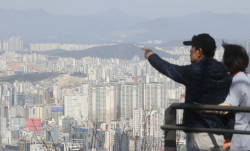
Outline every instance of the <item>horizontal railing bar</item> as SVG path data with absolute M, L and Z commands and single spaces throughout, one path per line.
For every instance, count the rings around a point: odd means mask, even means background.
M 180 130 L 194 132 L 208 132 L 221 134 L 222 133 L 228 133 L 239 134 L 243 134 L 250 135 L 250 131 L 236 130 L 224 129 L 208 128 L 194 128 L 182 126 L 176 126 L 168 125 L 164 125 L 160 127 L 162 128 L 160 129 L 167 130 Z
M 194 110 L 205 110 L 222 111 L 239 112 L 250 112 L 250 107 L 245 107 L 231 106 L 227 106 L 211 105 L 195 104 L 179 103 L 175 103 L 171 104 L 169 108 L 177 109 Z

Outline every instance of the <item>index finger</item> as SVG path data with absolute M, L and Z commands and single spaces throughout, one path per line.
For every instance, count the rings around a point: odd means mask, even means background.
M 145 51 L 149 51 L 149 49 L 145 47 L 141 47 L 141 49 Z

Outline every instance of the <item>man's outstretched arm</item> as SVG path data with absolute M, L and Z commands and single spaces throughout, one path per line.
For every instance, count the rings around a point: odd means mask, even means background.
M 141 49 L 145 51 L 145 53 L 144 55 L 147 60 L 148 58 L 148 60 L 153 67 L 163 74 L 176 81 L 177 82 L 184 84 L 188 84 L 187 83 L 186 79 L 188 78 L 190 72 L 191 72 L 190 68 L 192 67 L 188 66 L 180 66 L 172 64 L 162 59 L 156 54 L 151 50 L 147 48 L 143 47 Z

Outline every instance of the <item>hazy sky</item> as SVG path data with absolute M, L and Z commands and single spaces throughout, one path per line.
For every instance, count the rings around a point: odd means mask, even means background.
M 231 13 L 233 12 L 250 14 L 250 0 L 0 0 L 0 8 L 5 9 L 16 9 L 20 10 L 27 9 L 41 9 L 50 13 L 57 14 L 65 14 L 82 15 L 97 14 L 104 11 L 114 8 L 121 10 L 126 13 L 132 15 L 140 16 L 152 19 L 152 18 L 165 17 L 177 16 L 181 16 L 192 13 L 203 11 L 209 11 L 219 13 Z

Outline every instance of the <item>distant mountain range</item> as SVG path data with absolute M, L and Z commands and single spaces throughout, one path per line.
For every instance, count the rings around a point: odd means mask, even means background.
M 110 10 L 97 15 L 87 16 L 59 15 L 55 15 L 39 10 L 24 10 L 26 11 L 8 10 L 0 9 L 0 16 L 1 20 L 0 27 L 0 38 L 7 38 L 10 36 L 21 36 L 25 43 L 46 42 L 77 43 L 92 43 L 96 42 L 98 43 L 114 41 L 134 42 L 152 40 L 162 40 L 164 41 L 190 39 L 195 34 L 207 32 L 214 36 L 216 38 L 237 39 L 241 40 L 250 39 L 250 14 L 238 14 L 234 13 L 230 14 L 219 14 L 208 12 L 202 12 L 180 17 L 164 18 L 160 18 L 149 21 L 143 18 L 134 16 L 130 16 L 116 9 Z
M 84 50 L 69 51 L 61 50 L 56 50 L 41 52 L 36 52 L 37 54 L 41 54 L 45 55 L 61 57 L 69 57 L 79 59 L 83 57 L 96 57 L 106 59 L 114 58 L 118 58 L 123 60 L 127 60 L 131 59 L 135 56 L 137 56 L 141 59 L 144 59 L 144 51 L 142 50 L 138 47 L 133 44 L 127 43 L 123 43 L 121 44 L 109 46 L 102 46 L 88 49 Z M 156 50 L 154 48 L 154 52 L 158 54 L 162 57 L 169 58 L 177 58 L 180 56 L 178 55 L 173 55 L 162 51 Z M 23 51 L 18 53 L 26 54 L 33 53 L 35 52 L 27 52 Z
M 12 83 L 16 81 L 23 81 L 34 82 L 41 81 L 45 79 L 52 79 L 61 74 L 63 73 L 55 72 L 45 72 L 41 73 L 35 72 L 33 73 L 27 73 L 16 75 L 9 76 L 3 77 L 0 79 L 0 82 L 10 82 Z

